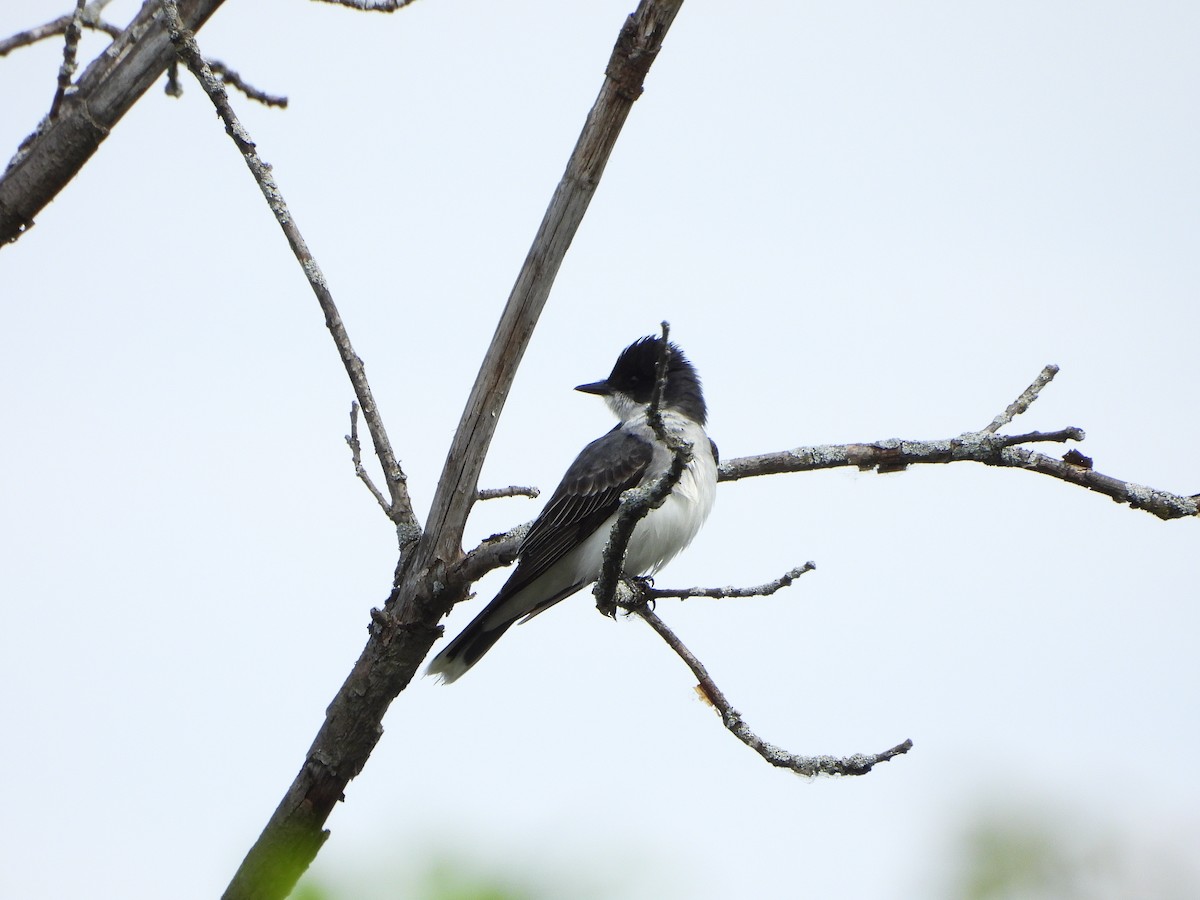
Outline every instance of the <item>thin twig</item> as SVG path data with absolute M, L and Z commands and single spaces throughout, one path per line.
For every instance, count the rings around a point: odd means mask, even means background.
M 76 55 L 82 32 L 81 24 L 87 0 L 77 0 L 76 7 L 64 32 L 63 60 L 58 73 L 57 88 L 50 107 L 49 118 L 52 119 L 56 117 L 64 97 L 71 84 L 73 75 L 77 68 Z
M 661 348 L 656 360 L 655 373 L 655 381 L 647 411 L 647 421 L 657 438 L 665 444 L 667 443 L 667 436 L 661 413 L 661 403 L 666 387 L 671 351 L 669 342 L 670 328 L 669 322 L 665 320 L 661 322 Z
M 269 107 L 286 108 L 288 104 L 288 97 L 268 94 L 254 87 L 247 82 L 235 71 L 221 62 L 214 60 L 209 60 L 209 66 L 218 77 L 226 84 L 235 88 L 249 98 Z
M 798 578 L 807 572 L 815 570 L 815 563 L 809 561 L 801 566 L 793 568 L 783 575 L 769 582 L 757 586 L 740 588 L 729 586 L 717 588 L 707 588 L 695 587 L 679 589 L 662 589 L 646 585 L 640 591 L 647 600 L 655 600 L 667 598 L 678 598 L 683 599 L 695 597 L 722 598 L 742 598 L 758 596 L 768 596 L 790 585 Z
M 258 156 L 254 144 L 234 113 L 222 83 L 201 55 L 192 33 L 184 28 L 179 16 L 176 0 L 160 0 L 168 21 L 171 39 L 179 55 L 199 81 L 225 125 L 227 132 L 237 146 L 281 227 L 325 315 L 326 322 L 348 375 L 370 432 L 375 451 L 381 465 L 389 495 L 388 514 L 397 527 L 403 552 L 421 533 L 406 487 L 406 477 L 396 458 L 366 376 L 362 361 L 355 352 L 325 279 L 310 251 L 267 165 Z
M 390 509 L 387 500 L 374 484 L 372 480 L 362 464 L 361 455 L 361 444 L 358 437 L 358 419 L 359 407 L 357 401 L 352 401 L 350 415 L 351 429 L 349 434 L 344 437 L 352 452 L 352 461 L 356 474 L 369 490 L 381 507 L 386 515 L 390 515 Z
M 391 13 L 412 4 L 416 0 L 319 0 L 323 2 L 346 7 L 360 11 Z
M 67 14 L 44 24 L 0 39 L 0 58 L 17 49 L 22 48 L 52 37 L 64 34 L 75 18 L 74 14 Z M 122 35 L 122 29 L 101 19 L 99 13 L 110 0 L 93 0 L 85 9 L 80 21 L 81 27 L 102 32 L 114 39 Z
M 515 497 L 523 497 L 534 499 L 540 496 L 540 490 L 532 486 L 525 486 L 512 485 L 502 488 L 490 488 L 478 490 L 477 497 L 479 501 Z
M 912 746 L 911 740 L 907 740 L 886 751 L 876 754 L 858 754 L 843 758 L 823 755 L 817 756 L 804 756 L 792 753 L 767 742 L 753 732 L 715 683 L 702 663 L 645 603 L 634 605 L 631 612 L 646 621 L 655 631 L 688 666 L 697 679 L 702 692 L 721 717 L 723 724 L 732 734 L 774 766 L 788 769 L 807 778 L 817 775 L 862 775 L 870 772 L 875 765 L 906 753 Z
M 1036 378 L 1015 401 L 1008 406 L 1003 413 L 997 416 L 982 431 L 986 433 L 995 433 L 1002 427 L 1010 423 L 1015 417 L 1024 413 L 1037 398 L 1041 390 L 1048 385 L 1059 371 L 1059 366 L 1052 364 L 1047 364 Z
M 634 487 L 622 493 L 619 510 L 604 551 L 600 574 L 592 588 L 598 610 L 607 615 L 615 615 L 617 606 L 615 598 L 629 543 L 637 524 L 650 510 L 659 507 L 679 481 L 692 458 L 692 445 L 667 431 L 659 411 L 670 353 L 668 341 L 669 325 L 665 320 L 662 324 L 663 336 L 656 365 L 656 382 L 647 413 L 647 421 L 652 425 L 655 435 L 672 453 L 672 461 L 666 472 L 651 484 Z
M 168 96 L 177 99 L 182 98 L 183 94 L 183 90 L 181 82 L 179 78 L 179 63 L 178 56 L 168 64 L 166 71 L 166 82 L 164 86 L 164 93 Z

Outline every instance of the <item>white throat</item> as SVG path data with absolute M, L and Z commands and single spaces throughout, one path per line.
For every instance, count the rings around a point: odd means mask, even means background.
M 644 416 L 648 409 L 648 404 L 637 403 L 631 396 L 620 391 L 615 391 L 604 396 L 604 400 L 616 417 L 623 423 L 629 422 L 640 415 Z

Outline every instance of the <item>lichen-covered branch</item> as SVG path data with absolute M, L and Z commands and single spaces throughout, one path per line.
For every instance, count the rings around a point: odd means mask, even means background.
M 347 7 L 358 11 L 391 13 L 409 5 L 415 0 L 320 0 L 320 2 Z
M 1059 371 L 1059 367 L 1054 364 L 1047 364 L 1031 384 L 1006 408 L 1004 412 L 997 416 L 986 426 L 981 431 L 988 433 L 994 433 L 1009 423 L 1016 417 L 1024 413 L 1038 397 L 1042 389 L 1048 385 Z
M 477 490 L 477 499 L 481 501 L 517 497 L 523 497 L 534 499 L 540 496 L 540 490 L 532 486 L 511 485 L 503 488 L 486 488 Z
M 288 104 L 288 97 L 269 94 L 256 88 L 248 83 L 240 74 L 223 63 L 213 60 L 209 60 L 209 64 L 212 70 L 225 84 L 233 87 L 250 99 L 270 107 L 285 109 Z
M 663 321 L 662 326 L 662 338 L 656 366 L 656 381 L 647 411 L 647 419 L 656 437 L 672 454 L 671 463 L 666 472 L 650 484 L 629 489 L 622 494 L 616 520 L 611 528 L 609 539 L 604 551 L 600 574 L 593 587 L 597 608 L 606 615 L 614 616 L 617 608 L 615 597 L 630 540 L 637 524 L 649 511 L 661 505 L 679 481 L 692 457 L 692 448 L 690 444 L 667 431 L 661 417 L 660 406 L 665 387 L 671 350 L 669 342 L 669 323 Z
M 648 585 L 642 587 L 640 593 L 648 601 L 669 598 L 683 599 L 696 597 L 719 598 L 745 598 L 759 596 L 769 596 L 790 585 L 798 578 L 807 572 L 815 570 L 815 562 L 809 561 L 801 566 L 793 568 L 783 575 L 764 584 L 741 588 L 729 586 L 713 588 L 692 587 L 677 589 L 662 589 Z
M 72 13 L 57 18 L 41 25 L 0 39 L 0 58 L 17 49 L 22 48 L 58 35 L 65 35 L 76 16 Z M 94 0 L 84 6 L 78 20 L 81 27 L 102 32 L 115 39 L 122 34 L 122 29 L 105 21 L 100 17 L 100 12 L 111 0 Z
M 636 595 L 633 600 L 622 602 L 622 607 L 644 620 L 687 665 L 697 679 L 702 694 L 720 715 L 723 725 L 736 737 L 773 766 L 785 768 L 805 777 L 820 775 L 862 775 L 870 772 L 875 765 L 906 753 L 913 746 L 910 739 L 878 754 L 857 754 L 847 757 L 837 757 L 825 755 L 809 756 L 792 753 L 764 740 L 753 731 L 715 683 L 705 667 L 677 636 L 648 606 L 645 598 Z
M 75 176 L 124 115 L 162 73 L 175 55 L 158 0 L 146 0 L 132 22 L 117 34 L 111 45 L 91 62 L 65 97 L 55 117 L 47 116 L 22 143 L 0 178 L 0 248 L 16 240 L 32 226 L 37 215 Z M 185 25 L 193 31 L 201 27 L 222 4 L 224 0 L 178 0 L 178 10 Z M 85 15 L 84 26 L 94 27 Z
M 352 462 L 356 475 L 364 484 L 380 506 L 384 513 L 390 517 L 391 509 L 389 502 L 378 489 L 363 465 L 361 455 L 361 443 L 358 436 L 358 423 L 359 405 L 355 400 L 351 405 L 350 419 L 351 429 L 345 439 L 352 452 Z
M 259 156 L 255 145 L 232 109 L 222 82 L 201 55 L 193 34 L 184 27 L 180 18 L 176 0 L 161 0 L 169 25 L 170 37 L 182 59 L 204 89 L 225 125 L 226 131 L 238 148 L 277 220 L 318 301 L 366 421 L 389 495 L 385 510 L 398 529 L 402 553 L 417 540 L 421 532 L 407 489 L 407 479 L 394 453 L 366 375 L 362 361 L 355 352 L 328 285 L 283 197 L 269 166 Z
M 48 117 L 52 119 L 57 115 L 64 96 L 71 85 L 71 81 L 77 67 L 76 56 L 78 45 L 82 35 L 82 20 L 85 12 L 86 0 L 77 0 L 76 7 L 64 32 L 63 60 L 58 74 L 56 91 L 52 100 Z
M 744 478 L 851 466 L 859 469 L 893 473 L 914 465 L 974 462 L 1001 468 L 1016 468 L 1039 473 L 1104 494 L 1135 509 L 1143 509 L 1163 519 L 1200 515 L 1200 507 L 1195 496 L 1183 496 L 1105 475 L 1092 469 L 1088 458 L 1072 451 L 1061 461 L 1017 444 L 1082 439 L 1084 433 L 1078 429 L 1066 429 L 1059 432 L 1013 436 L 995 435 L 979 432 L 943 440 L 921 441 L 893 439 L 868 443 L 799 447 L 784 451 L 728 460 L 719 466 L 719 481 L 734 481 Z
M 930 441 L 892 439 L 867 443 L 811 446 L 724 461 L 719 468 L 719 481 L 734 481 L 744 478 L 852 466 L 862 470 L 873 469 L 881 473 L 901 471 L 912 465 L 972 462 L 1003 468 L 1015 468 L 1040 473 L 1105 495 L 1132 508 L 1145 510 L 1165 520 L 1200 515 L 1200 495 L 1184 496 L 1096 472 L 1091 459 L 1072 449 L 1059 460 L 1020 445 L 1084 440 L 1086 436 L 1082 428 L 1068 427 L 1057 431 L 1004 435 L 994 432 L 1028 409 L 1059 368 L 1049 364 L 1027 389 L 984 429 L 947 439 Z

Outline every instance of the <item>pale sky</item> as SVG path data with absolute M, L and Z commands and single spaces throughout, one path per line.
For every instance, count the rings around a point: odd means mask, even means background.
M 398 898 L 441 862 L 558 897 L 718 900 L 751 896 L 920 900 L 957 897 L 968 833 L 990 817 L 1037 823 L 1074 857 L 1105 860 L 1088 897 L 1190 897 L 1200 892 L 1200 778 L 1191 760 L 1200 739 L 1200 522 L 1166 522 L 1041 475 L 962 464 L 887 475 L 838 471 L 723 484 L 707 529 L 657 580 L 663 586 L 758 584 L 810 559 L 819 568 L 771 599 L 664 601 L 658 607 L 762 737 L 798 753 L 876 752 L 911 737 L 914 751 L 862 778 L 806 781 L 771 768 L 732 737 L 693 693 L 690 673 L 641 622 L 601 619 L 584 593 L 509 634 L 467 677 L 447 688 L 419 679 L 390 708 L 381 744 L 328 822 L 332 834 L 309 876 L 341 897 Z M 526 355 L 484 471 L 483 486 L 532 483 L 549 492 L 579 447 L 612 426 L 603 404 L 570 388 L 605 376 L 620 349 L 666 320 L 705 380 L 713 435 L 726 458 L 824 442 L 945 438 L 986 425 L 1051 361 L 1063 370 L 1014 431 L 1083 427 L 1098 471 L 1180 493 L 1197 493 L 1200 243 L 1200 8 L 1193 3 L 692 3 L 686 3 L 646 83 Z M 295 774 L 329 703 L 365 643 L 369 609 L 385 601 L 395 560 L 392 528 L 354 476 L 343 440 L 352 395 L 314 300 L 261 196 L 199 87 L 187 78 L 182 102 L 154 87 L 24 238 L 1 251 L 0 701 L 4 709 L 0 897 L 212 898 L 221 892 Z M 234 99 L 334 291 L 423 514 L 479 361 L 633 3 L 422 1 L 390 17 L 295 0 L 230 1 L 199 34 L 201 49 L 292 104 L 283 112 Z M 50 105 L 62 46 L 51 40 L 0 59 L 0 147 L 7 158 Z M 476 508 L 469 541 L 533 518 L 543 501 L 498 500 Z M 67 0 L 0 5 L 0 35 L 69 11 Z M 456 633 L 504 579 L 496 572 L 446 624 Z M 140 4 L 115 0 L 108 18 L 123 25 Z M 88 62 L 104 45 L 92 34 L 80 54 Z

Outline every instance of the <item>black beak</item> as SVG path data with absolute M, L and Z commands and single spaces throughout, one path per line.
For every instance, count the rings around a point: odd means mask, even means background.
M 600 381 L 592 383 L 575 386 L 575 390 L 586 393 L 604 396 L 611 394 L 612 390 L 607 381 Z

